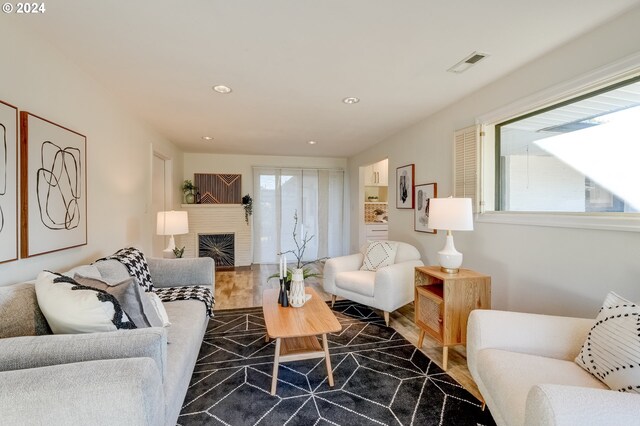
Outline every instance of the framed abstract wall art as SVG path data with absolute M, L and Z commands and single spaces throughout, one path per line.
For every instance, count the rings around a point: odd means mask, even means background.
M 18 194 L 17 181 L 18 119 L 18 109 L 10 104 L 0 101 L 0 263 L 16 260 L 18 256 Z
M 414 189 L 415 165 L 413 164 L 412 164 L 396 168 L 396 208 L 401 209 L 414 209 Z
M 28 112 L 20 111 L 20 135 L 21 211 L 21 258 L 30 257 L 87 244 L 87 237 L 86 136 Z
M 428 228 L 428 224 L 430 200 L 437 197 L 437 183 L 427 183 L 429 184 L 415 185 L 415 192 L 416 206 L 414 210 L 414 230 L 418 232 L 422 232 L 436 234 L 437 230 Z

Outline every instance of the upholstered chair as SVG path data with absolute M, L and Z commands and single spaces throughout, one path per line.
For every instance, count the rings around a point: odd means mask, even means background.
M 419 251 L 413 246 L 407 243 L 390 241 L 397 244 L 397 251 L 393 264 L 379 268 L 375 271 L 361 270 L 368 245 L 364 245 L 358 253 L 350 255 L 332 258 L 326 261 L 323 273 L 323 286 L 325 291 L 332 295 L 332 306 L 338 296 L 384 311 L 385 324 L 389 325 L 389 313 L 414 300 L 414 269 L 418 266 L 423 266 Z

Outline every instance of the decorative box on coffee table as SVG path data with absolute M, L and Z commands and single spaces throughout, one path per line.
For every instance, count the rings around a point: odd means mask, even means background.
M 471 270 L 462 269 L 456 274 L 451 274 L 441 271 L 439 266 L 415 267 L 415 323 L 421 328 L 417 347 L 422 347 L 425 334 L 428 334 L 443 346 L 443 369 L 447 370 L 448 352 L 448 346 L 466 344 L 467 322 L 470 312 L 475 309 L 491 309 L 491 277 Z

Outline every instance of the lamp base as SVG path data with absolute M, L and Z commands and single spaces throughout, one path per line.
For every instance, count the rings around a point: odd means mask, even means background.
M 441 271 L 446 273 L 449 274 L 456 274 L 458 273 L 460 269 L 458 268 L 446 268 L 442 266 L 440 267 Z
M 440 265 L 442 271 L 451 274 L 455 274 L 459 272 L 459 269 L 462 264 L 463 257 L 462 253 L 458 252 L 455 248 L 453 238 L 451 231 L 447 231 L 446 243 L 444 248 L 438 252 L 438 256 Z
M 172 235 L 171 234 L 167 248 L 163 250 L 164 255 L 162 255 L 166 258 L 168 253 L 173 254 L 173 250 L 176 248 L 174 236 Z

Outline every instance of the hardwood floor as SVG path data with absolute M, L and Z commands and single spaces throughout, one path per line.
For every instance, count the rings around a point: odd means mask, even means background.
M 268 280 L 269 276 L 277 272 L 277 265 L 253 265 L 249 267 L 241 267 L 234 270 L 216 272 L 215 291 L 215 311 L 219 310 L 262 306 L 262 292 L 268 288 L 277 288 L 277 279 Z M 448 373 L 477 398 L 481 400 L 480 394 L 467 368 L 465 346 L 460 346 L 449 347 Z M 419 330 L 413 321 L 414 313 L 413 304 L 409 304 L 390 314 L 390 325 L 412 344 L 417 345 Z M 421 349 L 425 354 L 440 366 L 442 366 L 442 347 L 427 335 Z M 323 291 L 321 279 L 308 279 L 304 282 L 315 289 L 318 294 L 329 302 L 331 296 Z

